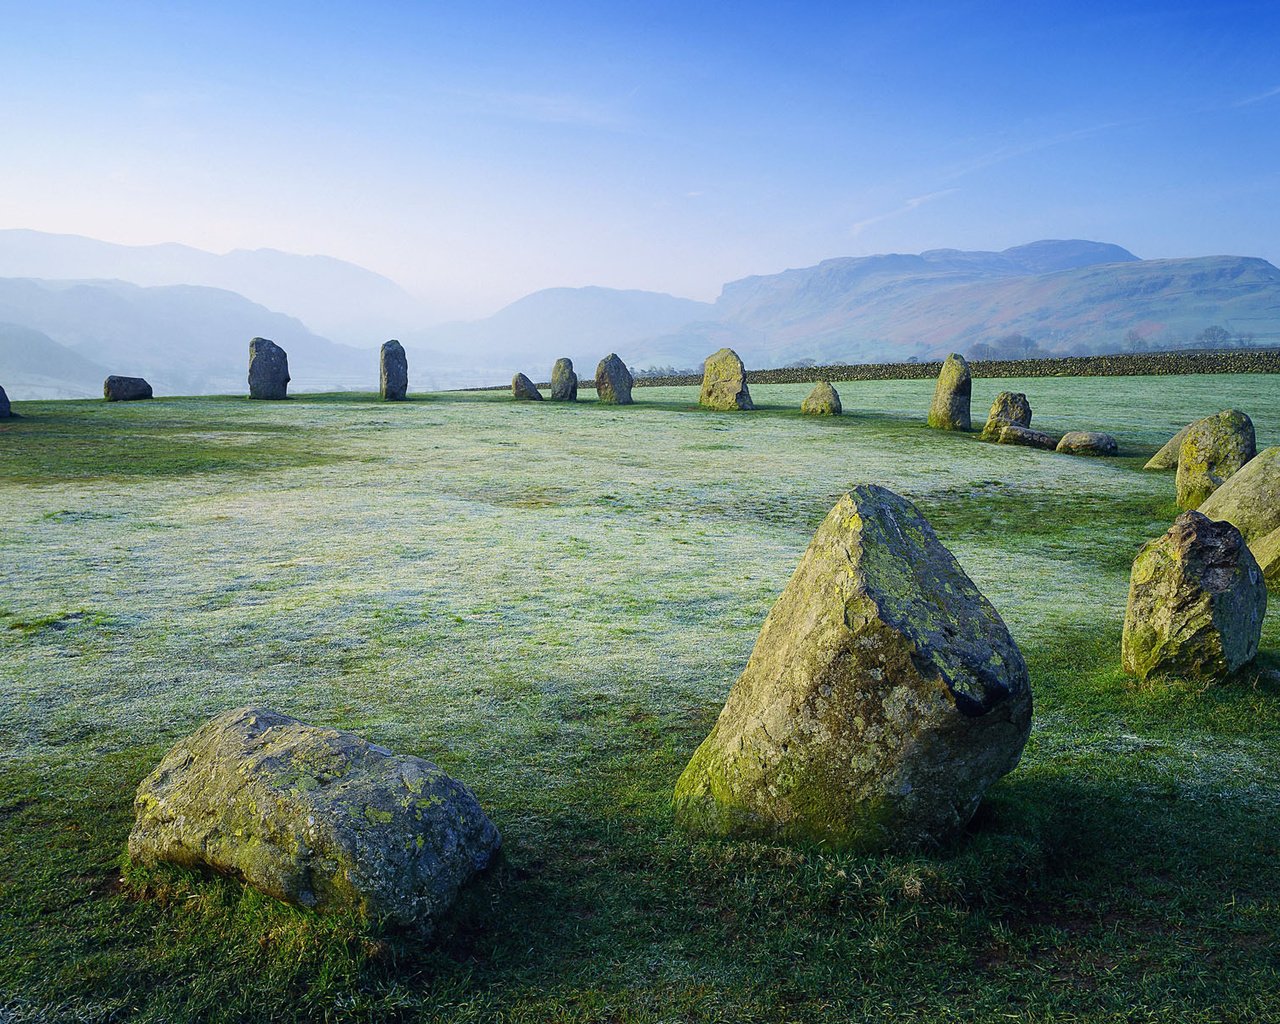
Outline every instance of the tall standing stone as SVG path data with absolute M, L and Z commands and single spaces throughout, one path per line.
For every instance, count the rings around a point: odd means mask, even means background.
M 982 435 L 983 440 L 998 440 L 1002 426 L 1010 425 L 1029 429 L 1032 417 L 1032 409 L 1025 394 L 1003 391 L 998 394 L 991 407 Z
M 928 417 L 928 425 L 937 429 L 967 431 L 971 429 L 971 401 L 972 379 L 969 367 L 964 357 L 953 352 L 944 362 L 939 375 Z
M 153 395 L 152 387 L 145 379 L 138 377 L 130 377 L 111 375 L 104 380 L 104 399 L 108 401 L 130 401 L 151 399 Z
M 1125 672 L 1144 680 L 1155 674 L 1205 682 L 1219 681 L 1254 658 L 1257 652 L 1268 596 L 1262 572 L 1238 529 L 1228 522 L 1215 522 L 1197 511 L 1183 512 L 1165 535 L 1145 544 L 1134 561 L 1122 641 L 1122 661 Z
M 678 823 L 694 833 L 821 844 L 825 848 L 863 850 L 937 844 L 955 837 L 970 820 L 988 786 L 1015 767 L 1030 730 L 1032 700 L 1026 662 L 1001 619 L 912 504 L 882 487 L 862 484 L 840 499 L 820 527 L 764 625 L 745 669 L 733 687 L 718 721 L 677 782 L 672 806 Z
M 532 381 L 524 373 L 518 373 L 513 376 L 512 387 L 513 399 L 520 401 L 543 401 L 543 396 Z
M 801 412 L 805 415 L 842 415 L 842 406 L 839 394 L 830 383 L 825 381 L 817 383 L 806 398 L 802 401 Z
M 380 396 L 385 401 L 405 401 L 407 394 L 408 381 L 407 358 L 404 348 L 399 341 L 392 339 L 382 345 L 380 353 Z
M 1275 589 L 1280 581 L 1280 447 L 1271 447 L 1258 454 L 1223 484 L 1197 510 L 1212 520 L 1229 522 L 1240 530 L 1271 587 Z
M 699 402 L 702 406 L 720 411 L 742 410 L 747 411 L 754 409 L 747 382 L 744 363 L 732 349 L 722 348 L 708 357 L 705 363 Z
M 313 726 L 262 707 L 244 707 L 222 714 L 173 747 L 138 788 L 135 801 L 136 822 L 128 841 L 129 856 L 144 864 L 167 862 L 236 876 L 270 896 L 308 908 L 353 912 L 375 921 L 387 920 L 424 931 L 452 904 L 463 884 L 489 864 L 500 845 L 500 835 L 468 788 L 431 763 L 415 756 L 398 756 L 351 733 Z
M 1178 507 L 1186 510 L 1198 507 L 1233 474 L 1256 455 L 1256 440 L 1253 424 L 1247 415 L 1236 410 L 1226 410 L 1194 423 L 1184 438 L 1180 450 L 1176 481 Z
M 602 403 L 624 405 L 633 403 L 631 392 L 634 382 L 630 372 L 618 356 L 612 353 L 598 363 L 596 374 L 596 387 L 598 400 Z
M 287 398 L 287 386 L 290 380 L 286 351 L 270 340 L 258 337 L 250 341 L 249 350 L 250 357 L 248 378 L 250 399 L 279 400 Z
M 10 418 L 12 414 L 10 401 L 3 387 L 0 387 L 0 419 L 6 418 Z
M 573 402 L 577 400 L 578 378 L 570 358 L 560 358 L 554 363 L 551 379 L 551 390 L 550 397 L 552 401 L 560 401 Z

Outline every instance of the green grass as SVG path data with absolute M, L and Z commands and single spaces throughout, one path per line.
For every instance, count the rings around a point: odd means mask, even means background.
M 1027 391 L 1044 429 L 1108 429 L 1122 440 L 1123 458 L 1088 461 L 925 430 L 930 381 L 840 383 L 846 415 L 833 421 L 794 412 L 810 385 L 757 386 L 757 414 L 703 413 L 691 388 L 638 389 L 634 408 L 514 404 L 501 394 L 449 394 L 386 406 L 366 396 L 308 396 L 284 403 L 182 398 L 135 404 L 21 402 L 0 438 L 0 1020 L 757 1021 L 1280 1021 L 1280 658 L 1280 614 L 1269 614 L 1259 663 L 1220 688 L 1135 688 L 1119 673 L 1118 648 L 1129 566 L 1137 546 L 1172 520 L 1172 475 L 1141 472 L 1142 460 L 1187 419 L 1231 405 L 1251 413 L 1262 445 L 1280 442 L 1280 396 L 1267 376 L 976 381 L 979 417 L 1000 388 Z M 672 826 L 667 803 L 676 777 L 710 726 L 811 533 L 841 492 L 866 479 L 913 498 L 1007 621 L 1031 663 L 1036 722 L 1020 768 L 993 789 L 964 843 L 916 856 L 836 856 L 753 843 L 693 843 Z M 251 700 L 427 757 L 470 784 L 504 835 L 505 853 L 428 944 L 281 906 L 224 878 L 121 868 L 134 788 L 172 742 L 215 713 Z

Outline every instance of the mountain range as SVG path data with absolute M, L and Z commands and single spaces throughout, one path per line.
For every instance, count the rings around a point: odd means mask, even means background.
M 567 354 L 586 378 L 601 356 L 616 350 L 631 367 L 694 368 L 712 350 L 729 344 L 752 366 L 936 358 L 1012 335 L 1031 339 L 1039 350 L 1060 354 L 1114 351 L 1136 343 L 1156 349 L 1187 343 L 1213 324 L 1259 343 L 1280 341 L 1280 270 L 1264 260 L 1233 255 L 1145 261 L 1117 245 L 1081 240 L 1046 240 L 993 253 L 952 250 L 831 259 L 817 265 L 728 282 L 714 304 L 649 292 L 597 288 L 554 288 L 536 292 L 481 320 L 424 327 L 408 296 L 391 281 L 343 261 L 262 251 L 218 256 L 181 246 L 128 247 L 33 232 L 0 231 L 0 382 L 16 399 L 97 394 L 107 372 L 147 376 L 159 393 L 243 393 L 249 337 L 272 337 L 288 351 L 295 389 L 376 388 L 376 345 L 397 336 L 409 352 L 411 386 L 419 390 L 501 383 L 517 370 L 545 380 L 554 359 Z

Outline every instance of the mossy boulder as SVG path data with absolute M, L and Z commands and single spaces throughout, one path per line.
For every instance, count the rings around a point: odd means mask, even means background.
M 277 899 L 323 911 L 353 912 L 371 920 L 384 920 L 425 930 L 452 904 L 461 886 L 489 864 L 500 844 L 499 833 L 468 789 L 431 763 L 413 756 L 398 756 L 351 733 L 312 726 L 262 707 L 243 707 L 218 716 L 175 745 L 139 787 L 135 801 L 136 823 L 129 838 L 129 856 L 143 864 L 167 862 L 226 873 Z
M 1000 444 L 1025 446 L 1051 451 L 1056 449 L 1059 443 L 1059 439 L 1050 434 L 1014 424 L 1004 424 L 999 427 L 995 440 Z
M 803 401 L 801 407 L 802 414 L 823 416 L 842 415 L 842 406 L 839 394 L 830 383 L 825 381 L 817 383 L 809 394 Z
M 559 358 L 555 363 L 552 370 L 550 399 L 554 401 L 571 402 L 577 401 L 578 377 L 569 358 Z
M 966 431 L 971 430 L 971 403 L 972 379 L 968 363 L 962 355 L 954 353 L 948 356 L 941 367 L 928 417 L 928 426 L 938 429 Z
M 153 390 L 151 386 L 144 378 L 110 375 L 104 379 L 103 393 L 105 401 L 128 401 L 147 400 L 153 398 Z
M 1119 446 L 1117 440 L 1110 434 L 1093 431 L 1070 431 L 1063 435 L 1055 449 L 1058 453 L 1089 456 L 1113 456 L 1117 454 Z
M 1029 427 L 1032 419 L 1032 409 L 1025 394 L 1002 391 L 997 396 L 992 405 L 982 433 L 982 439 L 992 441 L 998 440 L 1000 429 L 1006 425 L 1014 425 L 1022 427 Z
M 1144 466 L 1144 470 L 1159 470 L 1176 469 L 1178 463 L 1182 442 L 1196 421 L 1185 426 L 1169 439 L 1151 458 Z
M 748 388 L 744 363 L 732 349 L 723 348 L 710 355 L 705 362 L 699 401 L 701 406 L 720 411 L 753 410 L 754 406 Z
M 1213 416 L 1199 420 L 1191 426 L 1181 444 L 1176 479 L 1178 507 L 1185 510 L 1197 508 L 1229 478 L 1256 455 L 1255 429 L 1249 416 L 1237 410 L 1226 410 Z
M 524 373 L 515 373 L 512 382 L 512 392 L 514 400 L 523 401 L 543 401 L 543 396 L 532 381 Z
M 1182 513 L 1164 536 L 1146 543 L 1134 561 L 1122 641 L 1122 662 L 1125 672 L 1144 680 L 1154 676 L 1209 682 L 1221 680 L 1254 658 L 1257 652 L 1268 598 L 1263 574 L 1238 529 L 1228 522 L 1216 522 L 1197 511 Z
M 865 851 L 942 844 L 961 833 L 989 785 L 1015 767 L 1029 732 L 1032 701 L 1025 661 L 1003 622 L 911 502 L 879 486 L 861 485 L 840 499 L 818 529 L 783 593 L 767 617 L 745 670 L 733 687 L 718 721 L 679 778 L 672 803 L 677 822 L 696 835 L 753 837 Z
M 251 340 L 249 347 L 250 354 L 248 376 L 250 398 L 262 400 L 284 400 L 287 396 L 287 386 L 290 381 L 287 352 L 271 340 L 258 337 Z
M 1268 589 L 1274 591 L 1280 590 L 1280 527 L 1270 533 L 1250 543 L 1250 550 L 1263 573 Z
M 403 347 L 399 341 L 394 339 L 383 343 L 380 352 L 380 396 L 385 401 L 403 401 L 407 398 L 408 379 L 407 356 Z
M 612 353 L 598 363 L 595 380 L 598 400 L 602 403 L 624 405 L 633 403 L 632 392 L 634 381 L 630 372 L 621 359 Z
M 1201 504 L 1198 510 L 1211 519 L 1229 522 L 1240 530 L 1271 586 L 1275 589 L 1280 567 L 1277 563 L 1277 533 L 1280 529 L 1280 447 L 1271 447 L 1258 454 L 1230 478 Z

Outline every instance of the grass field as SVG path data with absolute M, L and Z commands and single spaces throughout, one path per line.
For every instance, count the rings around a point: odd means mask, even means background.
M 0 442 L 0 1020 L 715 1021 L 1280 1021 L 1280 610 L 1268 615 L 1259 662 L 1223 687 L 1136 689 L 1118 671 L 1120 631 L 1132 555 L 1176 516 L 1172 475 L 1141 472 L 1146 457 L 1188 419 L 1234 405 L 1253 416 L 1261 446 L 1280 443 L 1280 391 L 1273 376 L 977 380 L 975 418 L 1002 387 L 1027 391 L 1044 430 L 1104 429 L 1120 437 L 1120 459 L 1084 460 L 926 430 L 929 380 L 838 384 L 847 415 L 832 421 L 798 416 L 807 385 L 753 386 L 756 414 L 697 411 L 695 388 L 638 389 L 635 407 L 523 405 L 495 393 L 419 396 L 400 406 L 346 394 L 255 404 L 239 398 L 17 404 Z M 879 482 L 913 498 L 1007 622 L 1031 664 L 1036 722 L 1020 768 L 992 790 L 967 839 L 955 849 L 911 856 L 856 857 L 746 843 L 692 842 L 671 825 L 668 802 L 675 779 L 712 723 L 812 531 L 841 493 L 857 481 Z M 471 786 L 503 834 L 506 854 L 427 944 L 281 906 L 222 878 L 121 869 L 134 789 L 173 741 L 219 711 L 254 701 L 433 760 Z

